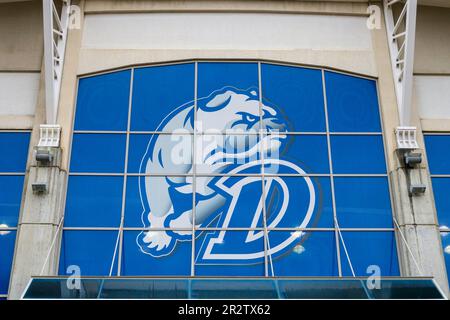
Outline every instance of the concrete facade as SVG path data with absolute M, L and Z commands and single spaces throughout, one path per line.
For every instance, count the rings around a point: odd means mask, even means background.
M 0 3 L 0 39 L 2 39 L 0 46 L 0 71 L 40 71 L 43 52 L 42 9 L 39 1 L 26 1 L 15 3 Z
M 9 291 L 9 299 L 19 299 L 31 276 L 57 274 L 66 189 L 66 174 L 68 169 L 78 76 L 134 65 L 193 59 L 256 59 L 269 60 L 330 68 L 377 78 L 386 153 L 395 218 L 400 228 L 396 233 L 399 258 L 402 276 L 434 276 L 441 289 L 448 295 L 449 289 L 430 177 L 426 157 L 419 168 L 406 169 L 397 150 L 395 129 L 399 124 L 396 98 L 384 20 L 381 17 L 381 28 L 368 31 L 364 24 L 359 23 L 361 33 L 368 45 L 363 48 L 356 46 L 332 43 L 327 46 L 327 40 L 334 36 L 330 30 L 325 36 L 321 48 L 300 47 L 296 48 L 245 47 L 235 50 L 210 46 L 206 40 L 202 48 L 196 49 L 173 45 L 168 49 L 157 47 L 138 47 L 127 42 L 113 48 L 110 43 L 118 40 L 112 37 L 102 45 L 95 47 L 95 36 L 104 24 L 97 24 L 92 32 L 92 21 L 87 25 L 86 20 L 107 17 L 123 19 L 128 17 L 131 25 L 139 30 L 140 25 L 133 20 L 133 14 L 147 15 L 158 13 L 232 14 L 237 12 L 251 14 L 287 14 L 300 17 L 307 15 L 309 19 L 328 17 L 338 23 L 347 19 L 366 19 L 369 1 L 342 2 L 338 1 L 319 2 L 297 1 L 139 1 L 80 0 L 72 2 L 81 8 L 80 28 L 69 30 L 57 121 L 62 127 L 59 155 L 49 166 L 42 167 L 34 161 L 33 146 L 37 146 L 39 125 L 45 122 L 45 83 L 41 75 L 35 115 L 27 118 L 16 115 L 3 116 L 0 111 L 0 129 L 18 129 L 32 125 L 33 129 L 28 160 L 27 172 Z M 450 8 L 420 6 L 418 10 L 415 70 L 416 75 L 431 74 L 446 76 L 450 75 L 450 41 L 444 41 L 449 36 Z M 21 36 L 6 36 L 8 47 L 0 47 L 0 71 L 29 70 L 42 72 L 42 27 L 35 27 L 20 32 Z M 418 129 L 418 140 L 421 152 L 425 155 L 423 131 L 450 132 L 450 124 L 447 119 L 422 119 L 418 111 L 423 100 L 414 99 L 414 122 Z M 39 1 L 29 1 L 22 3 L 0 3 L 0 15 L 23 14 L 35 25 L 42 24 Z M 412 180 L 425 184 L 428 188 L 423 196 L 411 197 L 406 186 Z M 39 176 L 49 180 L 49 192 L 44 194 L 34 194 L 31 185 Z M 4 25 L 0 21 L 0 38 L 5 30 L 20 19 L 12 19 Z M 308 37 L 308 33 L 294 34 L 292 36 Z M 308 45 L 308 39 L 301 39 Z M 312 31 L 311 37 L 318 36 Z

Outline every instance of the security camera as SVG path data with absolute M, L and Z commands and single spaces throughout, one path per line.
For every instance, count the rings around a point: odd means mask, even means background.
M 422 155 L 423 154 L 419 153 L 408 152 L 404 154 L 404 160 L 405 164 L 408 168 L 412 168 L 422 162 Z
M 426 189 L 426 185 L 422 184 L 412 184 L 414 185 L 410 185 L 409 190 L 410 195 L 420 195 L 425 193 Z

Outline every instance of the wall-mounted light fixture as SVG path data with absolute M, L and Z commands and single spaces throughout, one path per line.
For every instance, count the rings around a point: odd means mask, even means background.
M 405 152 L 403 156 L 404 164 L 405 162 L 406 167 L 410 168 L 414 168 L 414 167 L 422 162 L 422 155 L 421 153 L 409 151 L 410 152 Z
M 426 185 L 424 184 L 411 184 L 409 187 L 409 193 L 411 196 L 415 196 L 424 194 L 426 190 Z
M 36 150 L 35 154 L 35 158 L 37 162 L 39 162 L 43 164 L 47 164 L 53 161 L 53 155 L 50 149 L 44 148 L 46 149 L 40 149 L 39 146 Z

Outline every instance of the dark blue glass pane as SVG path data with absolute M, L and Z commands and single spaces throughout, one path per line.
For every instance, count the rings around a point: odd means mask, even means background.
M 59 275 L 66 275 L 69 266 L 76 266 L 80 268 L 81 275 L 86 276 L 109 276 L 110 270 L 113 260 L 118 231 L 77 231 L 69 230 L 63 232 L 59 270 Z M 117 263 L 118 257 L 116 252 L 112 275 L 117 275 Z
M 267 225 L 270 228 L 331 228 L 334 226 L 333 217 L 330 182 L 329 178 L 309 177 L 299 177 L 286 176 L 277 178 L 267 177 L 265 185 Z
M 432 178 L 432 182 L 435 201 L 439 225 L 442 227 L 450 228 L 450 200 L 449 196 L 450 188 L 450 178 Z
M 145 177 L 135 177 L 131 176 L 127 178 L 126 198 L 125 207 L 124 227 L 143 227 L 145 226 L 142 220 L 145 213 L 145 208 L 143 203 L 141 199 L 141 195 L 139 187 L 139 179 L 145 180 Z M 144 193 L 143 195 L 145 198 L 146 196 Z M 159 177 L 155 177 L 156 180 Z
M 131 127 L 131 131 L 170 131 L 183 128 L 192 131 L 193 116 L 194 84 L 194 78 L 195 72 L 193 63 L 185 64 L 139 68 L 134 71 Z
M 450 232 L 441 232 L 441 236 L 443 249 L 445 262 L 447 271 L 447 276 L 449 280 L 450 278 Z
M 0 158 L 0 172 L 25 172 L 29 146 L 30 134 L 29 132 L 0 132 L 0 150 L 2 150 L 2 155 Z
M 333 172 L 339 174 L 375 174 L 386 173 L 386 163 L 384 154 L 383 139 L 381 135 L 373 136 L 342 136 L 331 136 L 331 145 L 333 164 Z
M 396 245 L 394 232 L 359 232 L 353 231 L 351 232 L 343 232 L 343 237 L 347 250 L 352 265 L 356 276 L 370 276 L 373 272 L 368 271 L 369 266 L 379 267 L 381 276 L 400 276 Z M 343 276 L 352 276 L 350 265 L 341 244 L 341 248 L 340 252 Z
M 325 132 L 325 126 L 324 106 L 322 80 L 322 74 L 320 70 L 309 69 L 296 67 L 262 64 L 261 69 L 263 99 L 269 103 L 277 107 L 279 114 L 288 124 L 287 130 L 299 132 Z
M 269 260 L 269 276 L 338 276 L 338 271 L 336 249 L 336 244 L 334 232 L 314 232 L 286 231 L 270 231 L 269 236 L 270 249 L 274 252 Z M 290 243 L 283 249 L 285 243 Z M 293 237 L 294 241 L 290 242 Z
M 275 299 L 279 298 L 275 281 L 262 278 L 244 278 L 228 277 L 230 278 L 203 279 L 199 278 L 189 281 L 190 287 L 191 299 L 221 299 L 225 300 L 254 299 Z M 260 309 L 260 314 L 266 311 Z M 251 314 L 250 307 L 247 312 Z M 263 307 L 267 310 L 269 307 Z M 243 310 L 241 314 L 245 314 Z
M 332 132 L 380 132 L 381 130 L 376 83 L 375 81 L 338 73 L 330 72 L 325 72 L 325 76 L 327 97 L 327 102 L 330 130 Z
M 141 247 L 144 243 L 140 242 L 140 234 L 146 231 L 126 231 L 124 234 L 122 268 L 122 276 L 188 276 L 191 274 L 192 242 L 188 241 L 179 242 L 172 248 L 160 254 L 155 251 L 149 252 L 145 246 Z M 165 236 L 167 238 L 166 232 L 162 231 L 151 231 L 153 238 L 160 238 L 162 242 Z
M 265 272 L 264 261 L 264 237 L 259 236 L 252 231 L 210 231 L 198 232 L 195 244 L 196 252 L 196 257 L 195 274 L 199 276 L 263 276 Z
M 251 63 L 200 63 L 198 73 L 198 96 L 196 120 L 197 129 L 202 132 L 214 133 L 221 132 L 256 132 L 261 128 L 260 115 L 260 106 L 258 88 L 258 71 L 257 64 Z M 268 106 L 262 109 L 267 111 L 267 115 L 264 121 L 273 124 L 274 127 L 279 127 L 277 123 L 271 121 L 272 115 L 275 111 Z
M 16 231 L 0 231 L 0 294 L 7 294 L 8 292 L 9 282 L 14 251 L 16 235 Z
M 266 137 L 274 137 L 267 144 L 273 143 L 277 140 L 281 142 L 281 147 L 277 148 L 273 151 L 266 154 L 264 158 L 265 168 L 265 173 L 275 174 L 280 173 L 284 174 L 325 173 L 329 173 L 328 149 L 327 144 L 327 137 L 324 135 L 270 135 Z M 285 165 L 277 165 L 279 159 L 283 160 Z M 296 167 L 301 168 L 300 172 Z
M 108 173 L 123 173 L 125 160 L 126 136 L 125 134 L 74 134 L 73 139 L 71 155 L 71 163 L 70 168 L 71 172 L 85 172 Z
M 83 78 L 79 80 L 75 122 L 75 130 L 110 130 L 123 131 L 127 129 L 129 102 L 130 80 L 130 70 L 123 71 Z
M 338 177 L 334 179 L 336 199 L 337 215 L 339 226 L 343 228 L 388 228 L 392 227 L 392 216 L 388 182 L 387 178 L 381 177 L 352 177 L 344 178 Z
M 225 87 L 233 87 L 242 90 L 252 89 L 257 90 L 259 86 L 258 83 L 258 65 L 255 63 L 226 63 L 207 62 L 198 64 L 198 97 L 201 98 L 209 96 L 213 92 L 221 89 Z
M 261 142 L 258 134 L 250 135 L 224 135 L 206 134 L 206 135 L 196 135 L 196 147 L 198 151 L 196 159 L 196 169 L 198 174 L 217 174 L 221 173 L 226 174 L 254 174 L 261 173 L 262 168 L 261 159 Z
M 65 217 L 65 227 L 118 227 L 120 223 L 122 197 L 123 189 L 123 177 L 99 176 L 70 176 L 68 186 Z
M 190 220 L 193 200 L 192 189 L 192 178 L 177 176 L 145 176 L 136 177 L 130 176 L 127 180 L 127 188 L 125 214 L 125 227 L 166 228 L 192 228 Z M 152 220 L 156 217 L 167 217 L 167 219 L 160 219 Z M 184 221 L 185 216 L 190 218 Z M 180 219 L 174 219 L 180 216 Z
M 214 177 L 208 177 L 196 176 L 196 224 L 202 227 L 239 228 L 246 228 L 263 227 L 262 200 L 262 178 L 253 176 L 249 177 L 235 177 L 224 176 Z
M 185 174 L 192 170 L 192 160 L 193 138 L 191 135 L 180 135 L 158 134 L 151 135 L 137 134 L 131 134 L 130 137 L 128 159 L 128 173 L 135 173 L 158 174 Z
M 429 169 L 431 174 L 450 174 L 450 166 L 449 162 L 450 156 L 450 135 L 425 135 L 424 138 L 425 140 L 427 156 L 429 165 Z
M 3 225 L 10 227 L 16 227 L 18 221 L 20 209 L 23 187 L 24 176 L 0 176 L 0 226 Z

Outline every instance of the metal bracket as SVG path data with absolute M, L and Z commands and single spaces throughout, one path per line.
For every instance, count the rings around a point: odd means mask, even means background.
M 413 72 L 415 37 L 416 22 L 417 0 L 384 0 L 384 12 L 391 62 L 393 73 L 401 126 L 409 126 L 411 122 L 412 89 L 413 85 Z M 393 12 L 393 6 L 396 4 L 403 7 L 397 17 Z
M 44 53 L 45 75 L 45 91 L 46 113 L 46 122 L 53 125 L 56 121 L 59 98 L 61 81 L 63 69 L 65 52 L 70 10 L 70 0 L 61 0 L 62 9 L 59 13 L 54 0 L 43 0 L 43 15 L 44 37 Z
M 60 141 L 60 137 L 61 129 L 60 125 L 40 125 L 40 135 L 39 142 L 37 147 L 40 148 L 59 147 Z
M 400 150 L 408 151 L 416 149 L 420 148 L 419 147 L 416 137 L 416 131 L 417 131 L 416 127 L 396 127 L 397 148 Z

